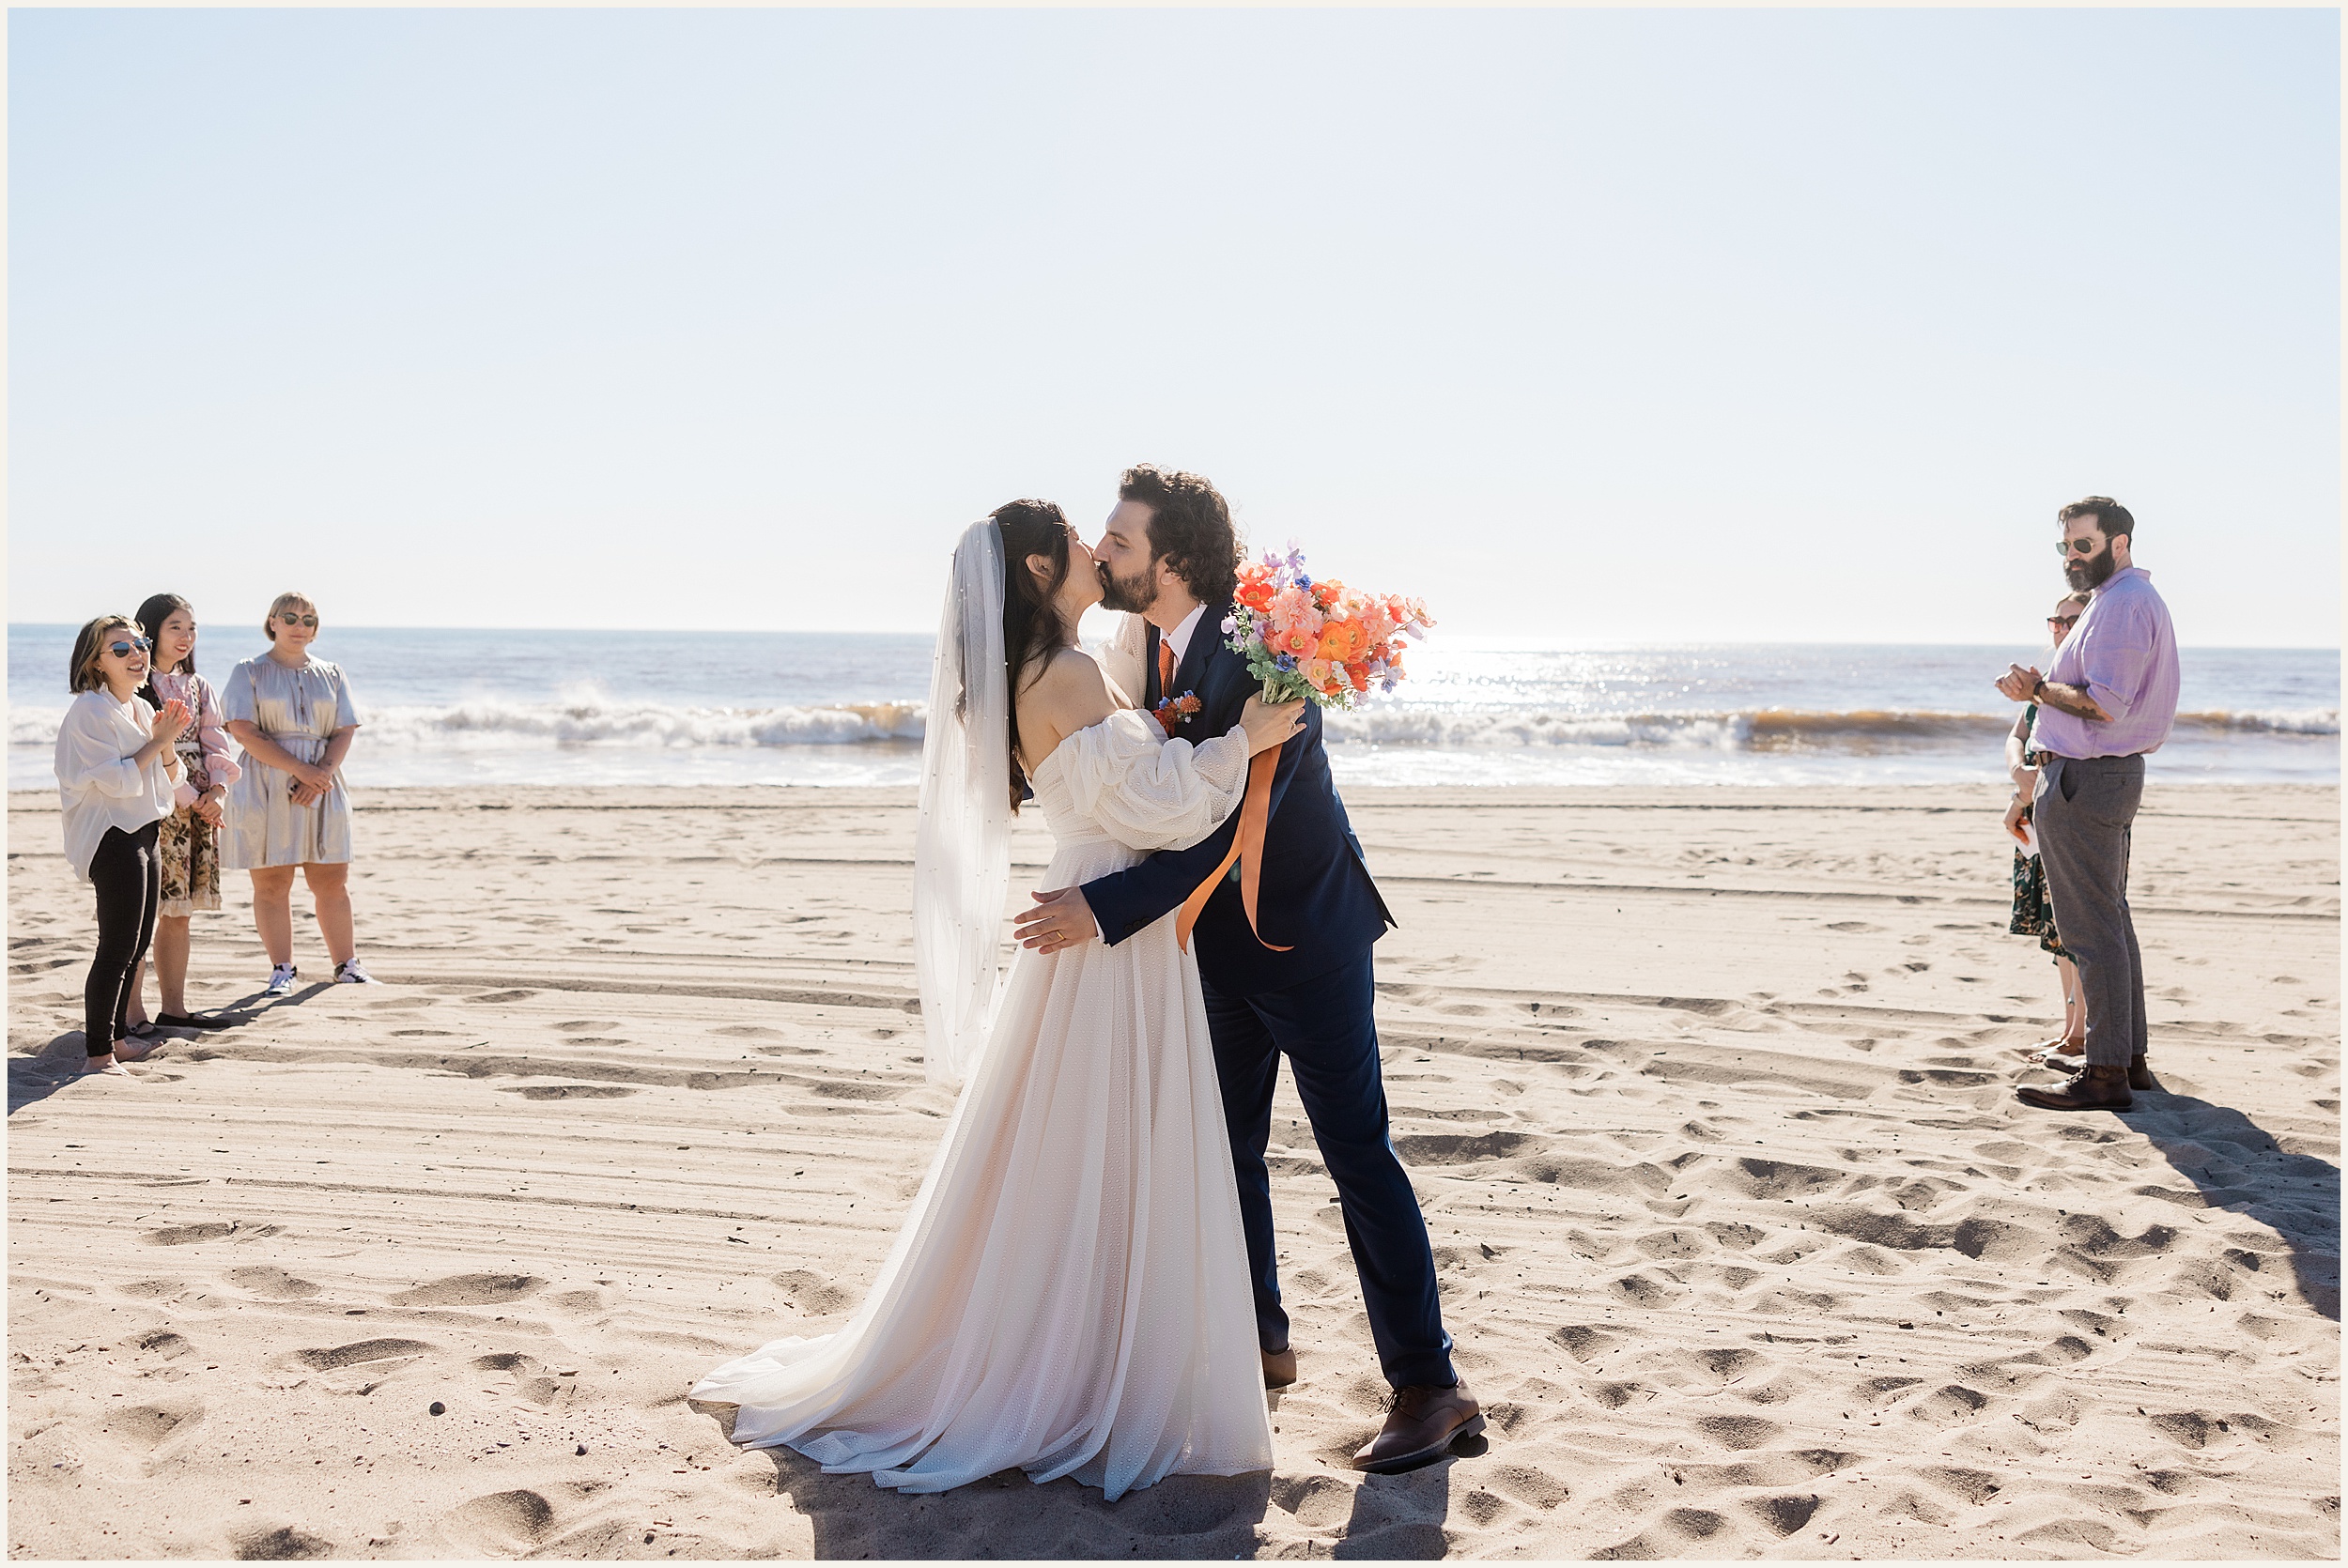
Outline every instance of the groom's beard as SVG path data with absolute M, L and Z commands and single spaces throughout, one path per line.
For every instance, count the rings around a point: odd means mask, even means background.
M 2108 541 L 2103 549 L 2095 556 L 2082 560 L 2075 559 L 2064 566 L 2067 585 L 2075 592 L 2092 591 L 2101 587 L 2113 574 L 2116 568 L 2110 546 Z
M 1104 565 L 1099 569 L 1104 592 L 1103 607 L 1107 609 L 1134 613 L 1144 613 L 1153 606 L 1158 595 L 1158 587 L 1153 571 L 1132 579 L 1122 579 L 1114 576 Z

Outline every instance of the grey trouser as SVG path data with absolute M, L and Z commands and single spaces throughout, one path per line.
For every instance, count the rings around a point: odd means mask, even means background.
M 2049 755 L 2042 764 L 2033 802 L 2032 817 L 2059 937 L 2077 966 L 2087 1012 L 2086 1060 L 2091 1065 L 2125 1067 L 2130 1056 L 2146 1053 L 2148 1036 L 2141 957 L 2126 895 L 2132 824 L 2140 802 L 2145 766 L 2141 755 L 2079 760 Z

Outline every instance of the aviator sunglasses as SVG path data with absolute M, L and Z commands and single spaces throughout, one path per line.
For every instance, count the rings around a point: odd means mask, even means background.
M 2058 542 L 2056 546 L 2058 555 L 2067 557 L 2074 553 L 2083 556 L 2093 556 L 2098 547 L 2094 539 L 2084 537 L 2078 539 Z
M 134 651 L 141 653 L 148 653 L 153 645 L 143 636 L 125 641 L 115 641 L 108 645 L 108 653 L 116 657 L 126 657 Z
M 278 619 L 287 626 L 301 625 L 313 628 L 318 626 L 318 617 L 315 614 L 301 614 L 291 611 L 279 612 Z

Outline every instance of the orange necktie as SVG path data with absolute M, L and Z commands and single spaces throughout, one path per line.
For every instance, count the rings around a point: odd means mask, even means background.
M 1173 652 L 1168 641 L 1161 638 L 1158 646 L 1158 669 L 1160 680 L 1162 699 L 1172 699 L 1171 686 L 1176 667 Z

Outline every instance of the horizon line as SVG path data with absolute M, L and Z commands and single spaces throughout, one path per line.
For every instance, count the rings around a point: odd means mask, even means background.
M 1722 647 L 1832 647 L 2002 648 L 2021 645 L 2030 638 L 1986 641 L 1952 638 L 1923 638 L 1902 641 L 1862 638 L 1687 638 L 1586 639 L 1464 633 L 1437 635 L 1420 644 L 1425 649 L 1440 643 L 1527 646 L 1597 651 L 1689 646 Z M 337 622 L 335 630 L 405 632 L 533 633 L 558 632 L 580 634 L 842 637 L 935 638 L 933 632 L 911 631 L 735 627 L 720 634 L 708 627 L 626 626 L 401 624 Z M 2339 643 L 2178 643 L 2179 651 L 2341 653 Z M 85 623 L 10 621 L 7 624 L 11 634 L 20 629 L 75 630 Z

